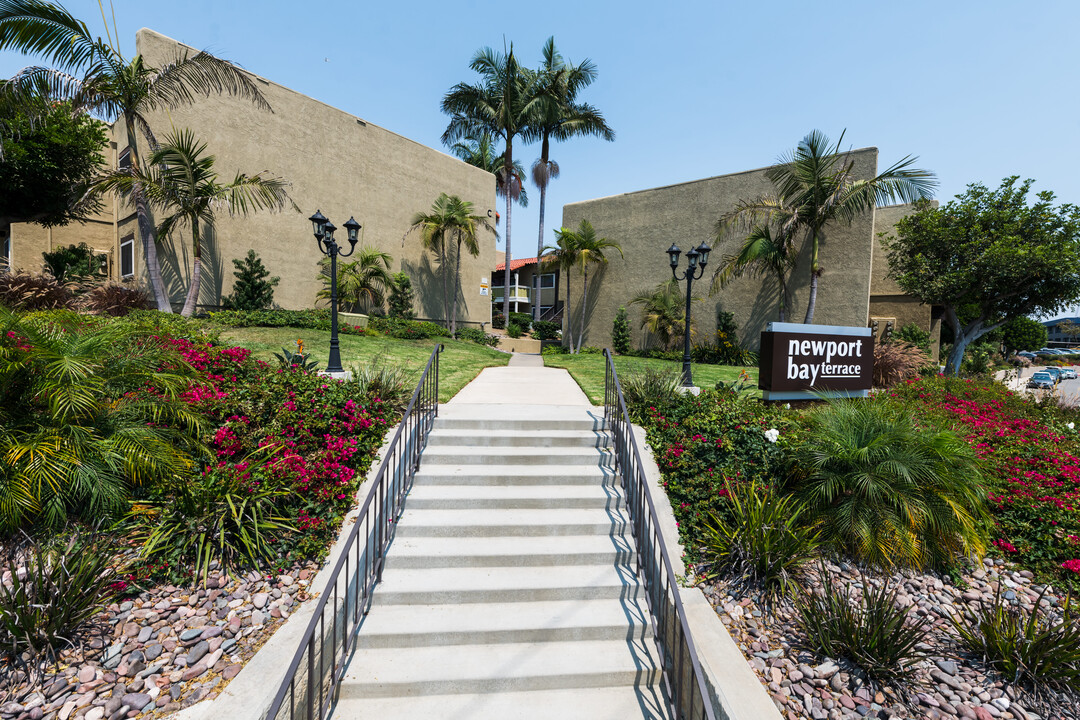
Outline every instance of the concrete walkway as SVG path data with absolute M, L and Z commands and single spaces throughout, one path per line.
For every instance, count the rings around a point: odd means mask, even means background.
M 385 572 L 359 636 L 358 648 L 347 670 L 333 718 L 432 718 L 448 719 L 514 717 L 571 720 L 667 719 L 648 613 L 632 563 L 634 550 L 621 490 L 615 481 L 603 419 L 565 370 L 544 368 L 538 356 L 515 355 L 508 367 L 486 369 L 440 410 L 388 557 Z

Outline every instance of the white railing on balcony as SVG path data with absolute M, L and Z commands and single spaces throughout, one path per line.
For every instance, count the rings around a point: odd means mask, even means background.
M 511 285 L 509 297 L 511 301 L 526 302 L 530 302 L 530 293 L 531 289 L 527 286 L 517 285 Z M 492 288 L 492 296 L 493 302 L 502 301 L 504 292 L 505 286 L 499 285 Z

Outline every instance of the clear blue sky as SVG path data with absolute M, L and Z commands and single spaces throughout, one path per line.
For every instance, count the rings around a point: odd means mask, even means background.
M 614 143 L 584 138 L 552 149 L 563 173 L 549 188 L 547 228 L 558 227 L 566 203 L 765 166 L 816 127 L 835 139 L 846 129 L 845 145 L 879 147 L 882 167 L 910 153 L 940 177 L 939 199 L 946 201 L 976 180 L 995 187 L 1007 174 L 1035 178 L 1037 189 L 1052 189 L 1062 201 L 1080 203 L 1080 3 L 1070 0 L 1023 3 L 989 0 L 881 2 L 778 0 L 771 2 L 547 2 L 397 2 L 193 0 L 179 1 L 114 0 L 121 45 L 126 55 L 134 54 L 134 32 L 144 26 L 236 62 L 258 74 L 436 149 L 447 119 L 438 108 L 443 94 L 456 82 L 475 79 L 467 64 L 478 47 L 511 44 L 524 63 L 537 65 L 542 42 L 552 34 L 564 56 L 575 62 L 588 56 L 599 65 L 599 78 L 582 97 L 602 110 L 617 135 Z M 535 254 L 539 195 L 530 187 L 531 206 L 514 212 L 513 249 L 516 258 Z M 98 32 L 104 28 L 96 0 L 68 0 L 64 5 Z M 10 76 L 29 61 L 21 56 L 0 52 L 0 75 Z M 528 167 L 540 149 L 528 145 L 514 153 Z

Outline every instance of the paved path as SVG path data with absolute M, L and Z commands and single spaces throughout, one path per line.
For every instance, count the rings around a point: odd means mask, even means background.
M 615 480 L 603 419 L 565 370 L 542 367 L 537 356 L 515 355 L 508 367 L 488 368 L 440 410 L 388 555 L 386 569 L 360 633 L 357 650 L 348 667 L 332 720 L 418 718 L 459 719 L 519 718 L 563 720 L 667 720 L 648 612 L 633 566 L 634 548 L 621 490 Z

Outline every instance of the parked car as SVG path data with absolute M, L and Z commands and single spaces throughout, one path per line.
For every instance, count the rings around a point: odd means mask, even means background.
M 1062 379 L 1077 379 L 1078 376 L 1077 371 L 1070 367 L 1061 368 L 1061 375 Z
M 1055 381 L 1053 377 L 1050 373 L 1043 371 L 1039 371 L 1032 375 L 1027 384 L 1027 388 L 1046 389 L 1053 389 L 1055 385 Z
M 1052 378 L 1055 385 L 1062 379 L 1062 368 L 1049 366 L 1044 368 L 1041 372 L 1048 373 Z
M 1035 353 L 1027 351 L 1020 351 L 1015 354 L 1020 357 L 1024 357 L 1033 360 L 1037 358 L 1037 356 Z

